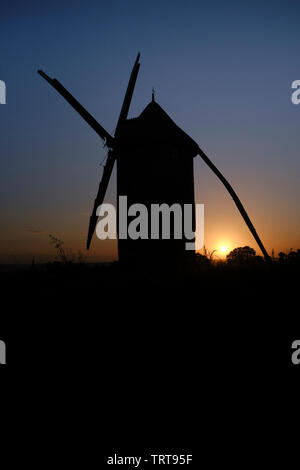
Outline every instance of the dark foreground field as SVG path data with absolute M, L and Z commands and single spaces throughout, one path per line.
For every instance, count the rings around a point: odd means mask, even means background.
M 264 433 L 278 425 L 277 420 L 291 418 L 293 398 L 299 368 L 291 363 L 292 341 L 299 338 L 299 264 L 298 259 L 237 264 L 213 263 L 200 258 L 182 267 L 156 265 L 130 268 L 114 263 L 106 265 L 64 264 L 55 263 L 15 268 L 2 266 L 0 273 L 2 293 L 1 333 L 7 343 L 7 370 L 16 375 L 41 383 L 45 377 L 58 387 L 67 400 L 79 399 L 84 388 L 86 413 L 91 414 L 111 442 L 125 442 L 131 439 L 147 446 L 152 442 L 191 443 L 195 438 L 195 428 L 205 428 L 206 439 L 213 443 L 215 433 L 230 437 L 241 446 L 247 446 L 259 452 L 264 443 Z M 253 425 L 257 427 L 253 443 L 242 440 L 239 430 Z M 229 457 L 232 449 L 225 447 Z M 274 431 L 276 440 L 280 435 Z
M 85 349 L 92 344 L 96 349 L 106 344 L 108 349 L 115 343 L 113 354 L 117 354 L 117 349 L 123 344 L 126 351 L 137 350 L 146 354 L 171 345 L 168 355 L 169 359 L 176 356 L 182 347 L 185 353 L 192 347 L 191 357 L 195 358 L 204 343 L 211 342 L 208 350 L 215 351 L 214 338 L 222 338 L 230 349 L 242 348 L 243 337 L 248 338 L 247 350 L 253 350 L 260 340 L 271 352 L 278 343 L 274 335 L 280 334 L 284 339 L 296 335 L 299 313 L 299 258 L 276 260 L 265 262 L 260 259 L 239 263 L 213 263 L 203 257 L 198 257 L 182 265 L 145 264 L 134 267 L 123 266 L 118 263 L 98 265 L 54 262 L 44 265 L 22 266 L 1 266 L 0 271 L 3 304 L 2 311 L 2 325 L 12 339 L 30 334 L 37 343 L 44 337 L 50 337 L 56 354 L 60 355 L 58 346 L 71 341 L 85 341 Z M 41 361 L 41 356 L 34 352 L 29 362 Z M 76 358 L 76 362 L 85 359 L 82 351 Z M 98 359 L 93 354 L 88 360 Z M 63 353 L 58 361 L 65 360 Z M 288 359 L 283 353 L 281 360 Z M 68 351 L 73 356 L 72 348 Z
M 37 265 L 0 265 L 0 279 L 3 296 L 9 301 L 8 306 L 14 302 L 21 302 L 28 315 L 38 313 L 44 315 L 52 304 L 53 314 L 67 315 L 72 313 L 76 314 L 93 312 L 101 317 L 120 313 L 126 305 L 127 313 L 135 311 L 142 316 L 149 308 L 148 302 L 155 308 L 152 313 L 159 312 L 169 314 L 175 305 L 177 314 L 182 314 L 191 308 L 195 315 L 202 315 L 209 310 L 219 316 L 225 308 L 228 312 L 245 313 L 251 307 L 253 315 L 271 315 L 282 318 L 297 309 L 300 265 L 300 256 L 297 251 L 297 256 L 265 262 L 259 257 L 247 260 L 227 262 L 214 262 L 203 256 L 198 256 L 183 263 L 143 263 L 127 266 L 117 262 L 102 264 L 59 262 Z M 184 299 L 185 307 L 181 310 L 176 302 Z M 167 298 L 170 309 L 165 310 L 163 305 Z M 100 309 L 102 304 L 109 308 L 105 312 Z M 78 310 L 79 302 L 82 310 Z

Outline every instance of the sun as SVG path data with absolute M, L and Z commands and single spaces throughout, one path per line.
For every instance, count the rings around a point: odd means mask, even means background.
M 222 242 L 224 243 L 220 243 L 218 248 L 217 250 L 217 254 L 219 254 L 219 257 L 224 258 L 229 254 L 232 248 L 230 247 L 232 246 L 231 243 L 227 243 Z

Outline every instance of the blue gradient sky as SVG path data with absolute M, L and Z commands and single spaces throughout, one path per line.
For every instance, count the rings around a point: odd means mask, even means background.
M 13 1 L 1 6 L 0 31 L 1 56 L 0 79 L 7 83 L 7 105 L 0 105 L 1 195 L 1 235 L 0 262 L 29 261 L 34 254 L 42 262 L 52 253 L 48 238 L 49 233 L 63 239 L 70 248 L 84 250 L 89 216 L 101 172 L 99 163 L 106 155 L 98 136 L 36 72 L 40 68 L 59 80 L 99 121 L 108 131 L 113 132 L 136 53 L 141 50 L 141 67 L 129 116 L 138 115 L 150 100 L 152 85 L 156 90 L 156 99 L 181 128 L 194 138 L 229 180 L 238 193 L 268 250 L 282 250 L 299 247 L 299 181 L 300 107 L 291 103 L 291 82 L 300 78 L 299 44 L 300 36 L 300 5 L 292 1 L 213 1 L 111 1 L 59 2 Z M 195 160 L 196 201 L 205 204 L 205 242 L 210 251 L 225 243 L 229 248 L 249 244 L 259 251 L 226 190 L 199 158 Z M 116 256 L 116 243 L 94 240 L 88 260 L 111 259 Z M 106 199 L 113 202 L 115 195 L 115 178 L 113 178 Z

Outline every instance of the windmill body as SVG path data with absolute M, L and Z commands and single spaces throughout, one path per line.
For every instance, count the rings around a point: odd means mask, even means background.
M 198 146 L 188 135 L 177 126 L 167 114 L 153 99 L 138 117 L 124 121 L 119 129 L 116 151 L 117 169 L 117 196 L 127 196 L 128 205 L 139 203 L 147 207 L 149 233 L 151 233 L 151 204 L 166 204 L 171 208 L 173 204 L 179 204 L 183 210 L 185 204 L 191 205 L 193 214 L 193 231 L 195 222 L 195 210 L 193 164 L 193 157 L 197 156 Z M 184 236 L 183 217 L 182 213 L 182 239 L 176 239 L 174 231 L 174 218 L 171 211 L 170 239 L 163 239 L 160 229 L 160 239 L 122 239 L 118 238 L 119 259 L 123 261 L 135 259 L 177 259 L 191 253 L 186 251 L 185 246 L 186 240 Z

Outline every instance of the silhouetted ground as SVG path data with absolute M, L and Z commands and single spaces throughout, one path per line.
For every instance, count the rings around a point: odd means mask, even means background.
M 0 265 L 0 279 L 4 290 L 12 293 L 16 290 L 34 303 L 35 299 L 59 296 L 63 299 L 70 300 L 75 296 L 83 299 L 91 293 L 103 296 L 106 290 L 128 290 L 128 295 L 137 294 L 141 291 L 148 291 L 150 296 L 152 289 L 180 289 L 189 290 L 195 295 L 202 294 L 206 291 L 221 292 L 228 297 L 233 290 L 248 298 L 260 294 L 266 299 L 276 296 L 278 300 L 282 297 L 293 297 L 298 282 L 300 267 L 300 258 L 266 262 L 259 258 L 240 263 L 236 262 L 210 262 L 205 256 L 199 256 L 183 264 L 159 264 L 155 263 L 125 266 L 117 262 L 103 264 L 65 263 L 55 262 L 42 265 Z
M 283 260 L 267 263 L 260 260 L 241 264 L 212 264 L 200 256 L 196 262 L 191 261 L 185 267 L 161 266 L 127 268 L 116 263 L 106 265 L 52 264 L 0 269 L 2 292 L 2 321 L 6 320 L 5 330 L 10 368 L 16 367 L 26 378 L 33 377 L 39 382 L 43 376 L 51 377 L 72 395 L 78 387 L 84 387 L 90 397 L 85 405 L 87 412 L 106 427 L 106 436 L 112 436 L 112 442 L 116 442 L 118 432 L 128 437 L 129 432 L 144 445 L 148 446 L 153 437 L 165 443 L 172 437 L 174 443 L 182 445 L 195 437 L 193 426 L 205 426 L 206 438 L 213 441 L 217 426 L 220 432 L 232 437 L 242 449 L 246 444 L 236 431 L 246 422 L 261 426 L 256 431 L 255 450 L 264 446 L 264 430 L 275 425 L 277 419 L 290 416 L 287 401 L 295 387 L 298 370 L 291 364 L 291 342 L 299 337 L 298 306 L 299 262 Z M 210 419 L 204 422 L 203 413 L 210 406 Z M 284 408 L 278 406 L 283 396 L 285 401 Z M 226 425 L 230 422 L 233 426 L 230 431 Z

